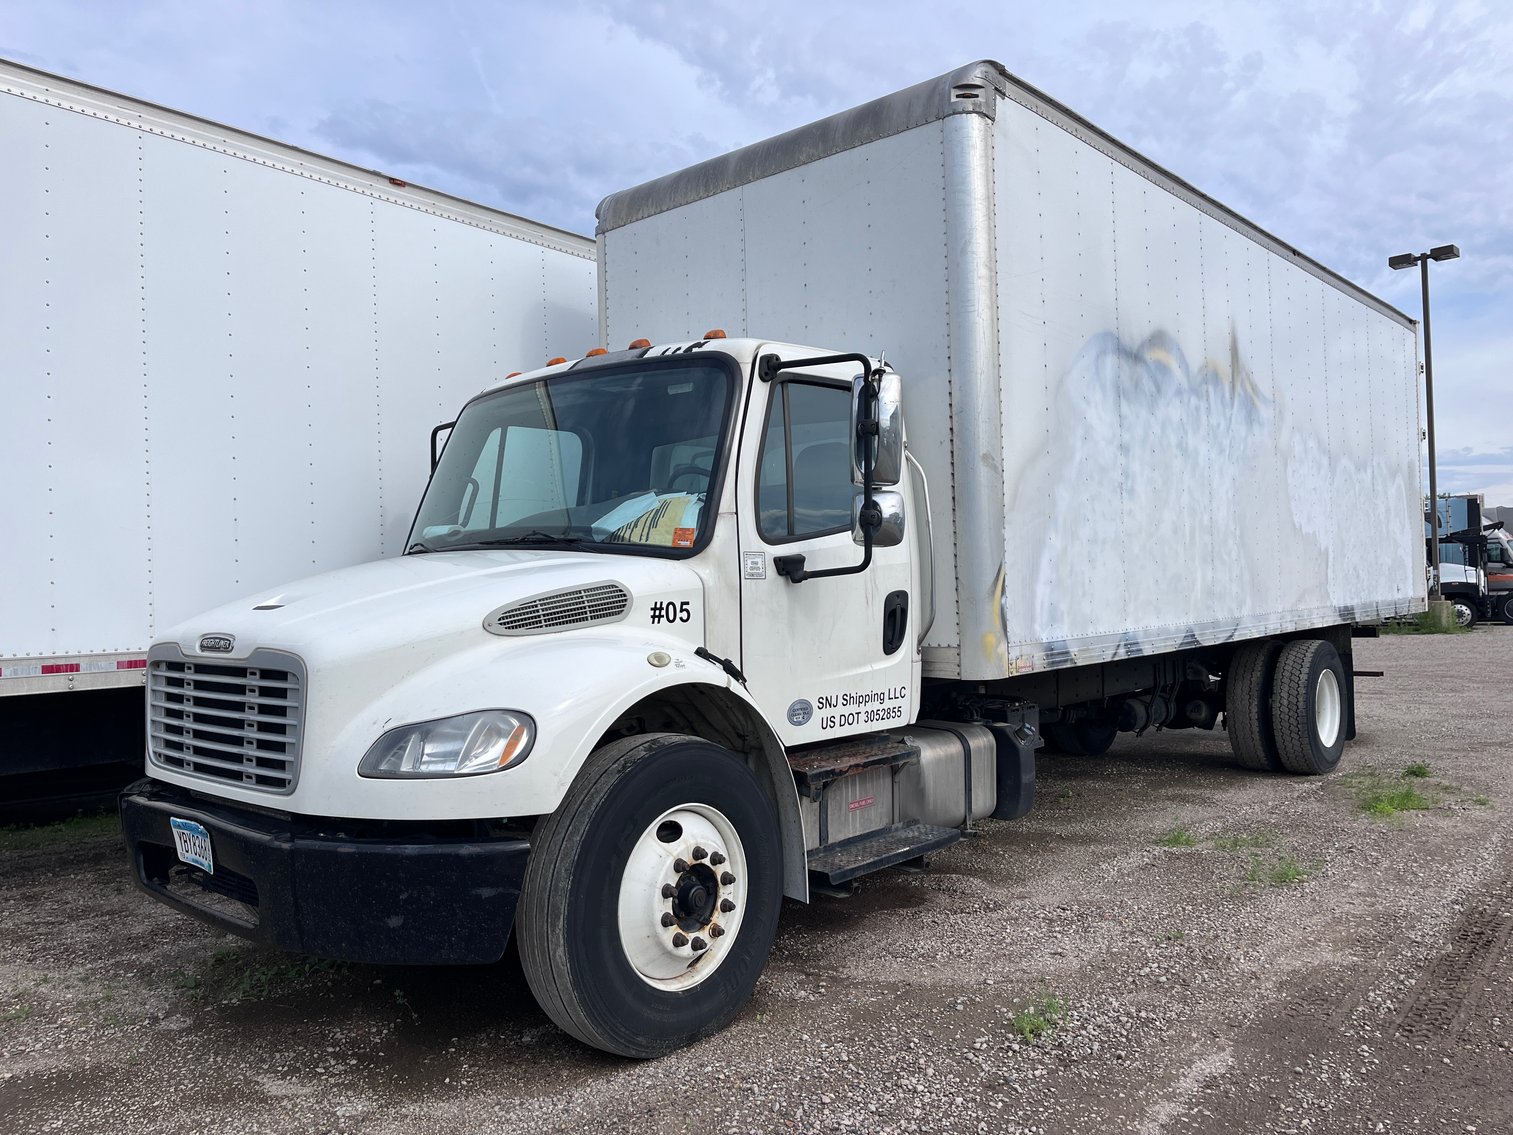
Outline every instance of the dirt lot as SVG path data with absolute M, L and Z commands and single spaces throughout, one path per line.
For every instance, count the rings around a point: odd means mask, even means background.
M 1513 666 L 1513 629 L 1495 626 L 1460 635 L 1358 642 L 1357 667 L 1388 672 L 1359 682 L 1361 734 L 1339 774 L 1325 780 L 1259 776 L 1232 767 L 1223 733 L 1174 732 L 1121 741 L 1106 759 L 1043 758 L 1037 810 L 1017 823 L 988 823 L 921 873 L 875 876 L 854 899 L 787 907 L 772 961 L 753 1001 L 726 1033 L 664 1061 L 633 1065 L 585 1050 L 553 1030 L 508 962 L 487 970 L 350 968 L 260 952 L 171 912 L 131 890 L 118 833 L 109 820 L 0 835 L 0 1132 L 530 1132 L 557 1131 L 1244 1132 L 1513 1131 L 1513 950 L 1513 852 L 1507 828 L 1513 790 L 1502 694 Z

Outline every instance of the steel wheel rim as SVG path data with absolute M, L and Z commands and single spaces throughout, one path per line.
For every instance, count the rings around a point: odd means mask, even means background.
M 1326 748 L 1331 747 L 1338 738 L 1342 717 L 1342 699 L 1338 679 L 1333 669 L 1325 669 L 1320 674 L 1316 683 L 1314 699 L 1314 715 L 1316 732 L 1320 742 Z
M 1462 627 L 1468 626 L 1471 620 L 1472 614 L 1472 609 L 1468 602 L 1461 600 L 1454 601 L 1454 612 L 1457 624 Z
M 689 989 L 707 980 L 726 958 L 738 936 L 747 901 L 748 864 L 738 831 L 722 812 L 706 804 L 687 803 L 665 811 L 648 825 L 633 845 L 621 879 L 617 907 L 617 927 L 624 955 L 638 976 L 654 988 L 672 992 Z M 712 891 L 700 900 L 700 888 Z

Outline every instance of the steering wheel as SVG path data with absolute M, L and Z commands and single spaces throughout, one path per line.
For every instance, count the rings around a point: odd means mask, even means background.
M 685 477 L 697 477 L 702 479 L 702 484 L 695 487 L 694 492 L 701 492 L 707 490 L 712 468 L 702 466 L 696 463 L 685 463 L 673 467 L 667 481 L 667 486 L 670 491 L 679 479 Z

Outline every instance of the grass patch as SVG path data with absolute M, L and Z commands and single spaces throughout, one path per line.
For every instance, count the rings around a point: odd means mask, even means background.
M 113 811 L 78 816 L 73 818 L 44 825 L 23 825 L 0 827 L 0 852 L 46 849 L 77 841 L 100 838 L 109 835 L 120 836 L 119 816 Z
M 29 1018 L 33 1011 L 31 1005 L 23 1002 L 0 1014 L 0 1024 L 9 1025 L 17 1025 L 22 1024 Z
M 1493 803 L 1490 797 L 1484 794 L 1475 794 L 1469 798 L 1471 803 L 1480 806 L 1486 806 L 1491 807 Z
M 1029 1006 L 1014 1013 L 1010 1020 L 1011 1028 L 1026 1042 L 1034 1042 L 1054 1029 L 1064 1015 L 1064 1004 L 1056 997 L 1046 994 L 1031 1002 Z
M 1406 773 L 1393 777 L 1374 769 L 1367 769 L 1348 774 L 1339 778 L 1339 783 L 1351 792 L 1360 811 L 1377 819 L 1391 819 L 1405 812 L 1431 809 L 1440 799 L 1438 786 L 1432 787 L 1428 784 L 1405 783 Z M 1407 779 L 1422 779 L 1415 776 Z
M 1158 844 L 1165 847 L 1196 847 L 1197 839 L 1186 827 L 1178 826 L 1171 829 L 1157 840 Z
M 1276 840 L 1274 835 L 1267 833 L 1257 833 L 1246 835 L 1240 834 L 1214 837 L 1211 842 L 1213 847 L 1218 850 L 1231 852 L 1242 850 L 1269 848 L 1275 844 Z
M 1426 778 L 1430 776 L 1431 768 L 1426 762 L 1414 762 L 1406 767 L 1400 775 L 1404 778 Z
M 1379 633 L 1384 634 L 1460 634 L 1469 633 L 1468 628 L 1461 627 L 1452 621 L 1447 625 L 1436 625 L 1427 610 L 1410 616 L 1405 616 L 1388 620 L 1379 625 Z
M 1300 882 L 1310 876 L 1312 869 L 1302 864 L 1291 853 L 1285 853 L 1273 861 L 1268 862 L 1260 857 L 1252 857 L 1246 876 L 1246 882 L 1274 887 L 1284 887 Z

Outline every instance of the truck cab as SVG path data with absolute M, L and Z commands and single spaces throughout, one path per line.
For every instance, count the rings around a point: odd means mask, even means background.
M 724 1023 L 755 985 L 784 894 L 807 900 L 817 851 L 841 847 L 825 886 L 943 847 L 994 807 L 996 738 L 986 727 L 919 728 L 920 636 L 932 606 L 925 477 L 905 452 L 898 377 L 878 361 L 710 333 L 698 341 L 601 353 L 506 379 L 470 400 L 449 428 L 403 555 L 317 576 L 221 607 L 171 630 L 150 649 L 147 777 L 123 794 L 122 811 L 138 885 L 189 914 L 258 941 L 320 955 L 384 963 L 493 962 L 515 932 L 537 996 L 583 1040 L 630 1055 L 650 1055 Z M 546 990 L 591 991 L 585 972 L 622 980 L 612 1008 L 597 1014 Z M 908 726 L 919 736 L 880 738 L 879 730 Z M 609 920 L 622 934 L 586 933 Z

